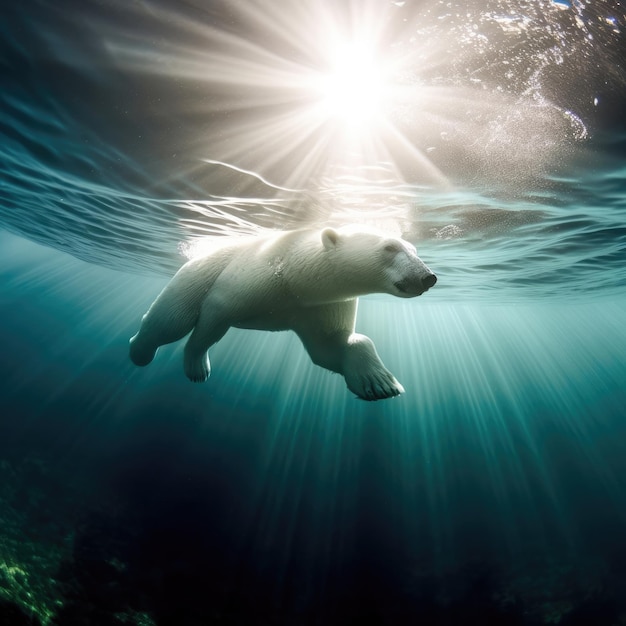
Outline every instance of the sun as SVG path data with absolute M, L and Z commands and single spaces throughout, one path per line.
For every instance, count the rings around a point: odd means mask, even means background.
M 316 86 L 323 115 L 330 119 L 336 119 L 350 127 L 375 123 L 383 113 L 383 104 L 389 90 L 383 66 L 378 57 L 374 47 L 360 42 L 354 43 L 339 45 L 332 55 L 328 72 L 318 77 Z

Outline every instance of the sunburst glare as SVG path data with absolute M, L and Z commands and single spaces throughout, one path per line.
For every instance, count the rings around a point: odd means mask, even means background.
M 388 86 L 375 50 L 372 46 L 365 43 L 356 42 L 342 44 L 334 54 L 330 71 L 321 77 L 314 86 L 319 92 L 324 113 L 329 117 L 337 117 L 352 131 L 366 124 L 375 124 L 387 93 Z
M 221 116 L 224 110 L 230 113 L 219 133 L 205 149 L 205 156 L 251 169 L 260 169 L 287 187 L 299 187 L 333 174 L 338 167 L 357 168 L 386 162 L 397 182 L 406 178 L 399 170 L 410 170 L 412 178 L 434 184 L 446 183 L 446 178 L 428 156 L 426 146 L 406 134 L 406 119 L 424 118 L 442 120 L 458 117 L 458 109 L 469 96 L 477 107 L 482 94 L 457 91 L 439 86 L 428 86 L 415 69 L 418 65 L 425 71 L 431 70 L 444 43 L 425 40 L 423 46 L 403 40 L 401 6 L 390 3 L 363 3 L 357 11 L 342 4 L 314 3 L 276 8 L 251 4 L 232 6 L 239 28 L 228 32 L 189 21 L 182 16 L 153 8 L 152 17 L 160 22 L 175 23 L 182 42 L 169 41 L 167 49 L 151 54 L 154 45 L 131 33 L 112 32 L 105 45 L 112 56 L 126 68 L 197 82 L 212 94 L 205 115 Z
M 448 3 L 359 2 L 215 3 L 210 10 L 184 11 L 150 4 L 149 20 L 168 32 L 168 37 L 158 42 L 129 29 L 99 27 L 99 34 L 106 32 L 104 47 L 117 66 L 141 76 L 159 75 L 190 90 L 191 97 L 176 104 L 180 112 L 200 121 L 204 131 L 195 133 L 184 146 L 197 176 L 207 158 L 260 174 L 280 186 L 315 191 L 349 171 L 362 177 L 363 186 L 376 187 L 361 168 L 384 165 L 395 184 L 407 183 L 445 190 L 468 177 L 484 176 L 510 182 L 542 174 L 560 160 L 569 143 L 585 136 L 585 125 L 572 109 L 552 102 L 542 82 L 544 70 L 560 61 L 554 50 L 569 46 L 557 22 L 575 19 L 551 2 L 544 0 L 523 16 L 513 3 L 504 3 L 503 15 L 471 6 L 464 13 Z M 132 10 L 145 19 L 146 7 L 138 2 Z M 525 44 L 535 37 L 549 38 L 539 46 Z M 554 31 L 546 32 L 543 25 L 552 19 Z M 207 173 L 209 190 L 216 183 Z

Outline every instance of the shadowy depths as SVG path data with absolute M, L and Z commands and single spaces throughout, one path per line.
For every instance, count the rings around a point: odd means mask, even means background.
M 0 601 L 0 626 L 41 626 L 41 622 L 35 617 L 26 615 L 15 603 L 6 601 Z
M 290 539 L 282 536 L 275 547 L 265 547 L 257 526 L 258 513 L 251 502 L 250 471 L 254 437 L 239 436 L 236 447 L 226 445 L 215 431 L 211 447 L 198 435 L 196 423 L 178 421 L 166 426 L 153 414 L 148 422 L 118 441 L 98 463 L 107 469 L 92 485 L 102 496 L 101 506 L 85 517 L 76 529 L 72 558 L 63 564 L 58 576 L 66 602 L 52 622 L 54 626 L 196 626 L 253 624 L 257 626 L 329 626 L 355 624 L 388 626 L 423 625 L 539 626 L 548 623 L 573 626 L 618 624 L 624 607 L 626 573 L 622 554 L 617 554 L 598 588 L 587 597 L 572 585 L 553 598 L 548 587 L 539 599 L 524 595 L 526 572 L 516 581 L 497 556 L 484 549 L 474 559 L 461 559 L 444 571 L 436 571 L 430 563 L 418 568 L 404 553 L 402 541 L 391 538 L 378 516 L 382 494 L 372 495 L 373 480 L 369 480 L 354 518 L 346 521 L 354 530 L 354 545 L 329 556 L 330 564 L 323 572 L 317 571 L 309 547 L 314 531 L 307 521 L 298 519 Z M 14 621 L 0 620 L 0 624 L 37 624 L 16 613 Z M 570 605 L 559 613 L 558 600 Z M 552 603 L 551 613 L 543 606 Z
M 547 619 L 513 596 L 505 603 L 497 600 L 501 587 L 501 573 L 489 563 L 466 564 L 441 576 L 425 572 L 409 589 L 389 562 L 376 568 L 367 555 L 353 555 L 329 580 L 316 582 L 332 589 L 323 607 L 307 602 L 307 591 L 300 586 L 295 563 L 289 569 L 278 601 L 275 572 L 261 569 L 247 554 L 238 554 L 232 539 L 217 533 L 213 505 L 206 501 L 203 480 L 198 476 L 189 476 L 191 487 L 178 482 L 175 489 L 163 492 L 160 480 L 154 480 L 153 467 L 134 468 L 133 489 L 140 487 L 145 499 L 140 508 L 128 508 L 109 515 L 95 515 L 84 521 L 77 533 L 73 561 L 66 563 L 61 573 L 67 602 L 54 621 L 55 626 L 89 625 L 94 626 L 124 625 L 191 626 L 250 624 L 280 626 L 342 625 L 346 624 L 456 626 L 460 624 L 480 624 L 484 626 L 540 626 Z M 615 595 L 619 589 L 608 589 L 595 598 L 585 601 L 555 622 L 564 626 L 584 626 L 619 623 L 620 611 Z M 19 615 L 14 621 L 0 620 L 0 624 L 38 624 Z M 150 616 L 150 621 L 135 621 L 139 614 Z

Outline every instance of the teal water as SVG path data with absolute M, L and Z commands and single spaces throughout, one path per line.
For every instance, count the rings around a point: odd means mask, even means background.
M 0 194 L 0 623 L 109 624 L 529 624 L 619 624 L 626 614 L 625 472 L 626 358 L 626 209 L 623 40 L 626 18 L 620 3 L 530 3 L 284 3 L 277 7 L 239 3 L 24 3 L 7 9 L 1 29 Z M 165 346 L 149 368 L 135 368 L 128 359 L 128 343 L 149 303 L 205 237 L 348 222 L 388 227 L 412 241 L 439 279 L 435 288 L 415 300 L 369 295 L 360 302 L 357 329 L 373 338 L 384 361 L 406 388 L 405 396 L 369 404 L 352 397 L 341 378 L 312 365 L 294 334 L 232 330 L 211 350 L 212 376 L 200 386 L 185 380 L 181 344 Z M 302 75 L 322 67 L 335 24 L 377 27 L 377 47 L 394 59 L 394 95 L 369 131 L 354 130 L 349 119 L 314 121 Z

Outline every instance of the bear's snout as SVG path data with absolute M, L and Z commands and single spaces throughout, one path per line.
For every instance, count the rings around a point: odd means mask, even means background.
M 401 297 L 413 297 L 421 295 L 430 288 L 437 282 L 437 276 L 429 272 L 427 275 L 408 277 L 394 283 L 397 293 L 395 293 Z
M 422 279 L 422 283 L 423 283 L 426 289 L 428 289 L 432 287 L 436 284 L 437 280 L 437 279 L 436 275 L 431 273 L 431 274 Z

